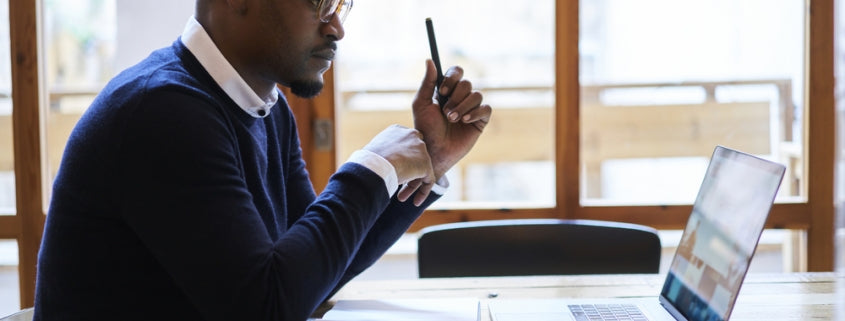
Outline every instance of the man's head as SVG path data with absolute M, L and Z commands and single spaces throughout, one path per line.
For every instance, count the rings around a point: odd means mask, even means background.
M 323 86 L 323 74 L 330 66 L 336 51 L 336 42 L 343 38 L 344 32 L 341 20 L 351 6 L 352 0 L 197 0 L 196 17 L 226 58 L 253 89 L 262 96 L 269 95 L 276 83 L 290 87 L 294 94 L 304 97 L 312 97 L 319 93 Z

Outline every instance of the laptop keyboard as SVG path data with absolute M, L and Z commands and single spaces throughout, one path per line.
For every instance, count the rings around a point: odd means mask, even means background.
M 636 305 L 632 304 L 582 304 L 578 305 L 567 305 L 577 321 L 611 320 L 622 321 L 646 321 L 648 320 Z

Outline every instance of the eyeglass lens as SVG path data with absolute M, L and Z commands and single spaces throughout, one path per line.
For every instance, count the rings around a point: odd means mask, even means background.
M 322 22 L 327 22 L 331 20 L 333 14 L 337 14 L 341 22 L 345 21 L 346 16 L 350 10 L 352 5 L 352 0 L 321 0 L 319 4 L 319 11 L 320 17 L 319 17 Z

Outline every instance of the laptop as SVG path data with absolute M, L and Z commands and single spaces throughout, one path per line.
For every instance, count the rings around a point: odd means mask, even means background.
M 496 321 L 569 320 L 595 320 L 591 317 L 614 314 L 629 314 L 628 320 L 728 320 L 731 313 L 785 171 L 785 166 L 721 146 L 717 146 L 713 153 L 688 221 L 664 282 L 659 298 L 629 298 L 492 300 L 488 304 L 492 320 Z

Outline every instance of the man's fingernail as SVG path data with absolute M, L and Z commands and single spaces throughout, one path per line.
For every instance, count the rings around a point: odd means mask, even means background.
M 455 112 L 451 112 L 448 114 L 448 118 L 452 121 L 456 121 L 458 118 L 458 114 Z

